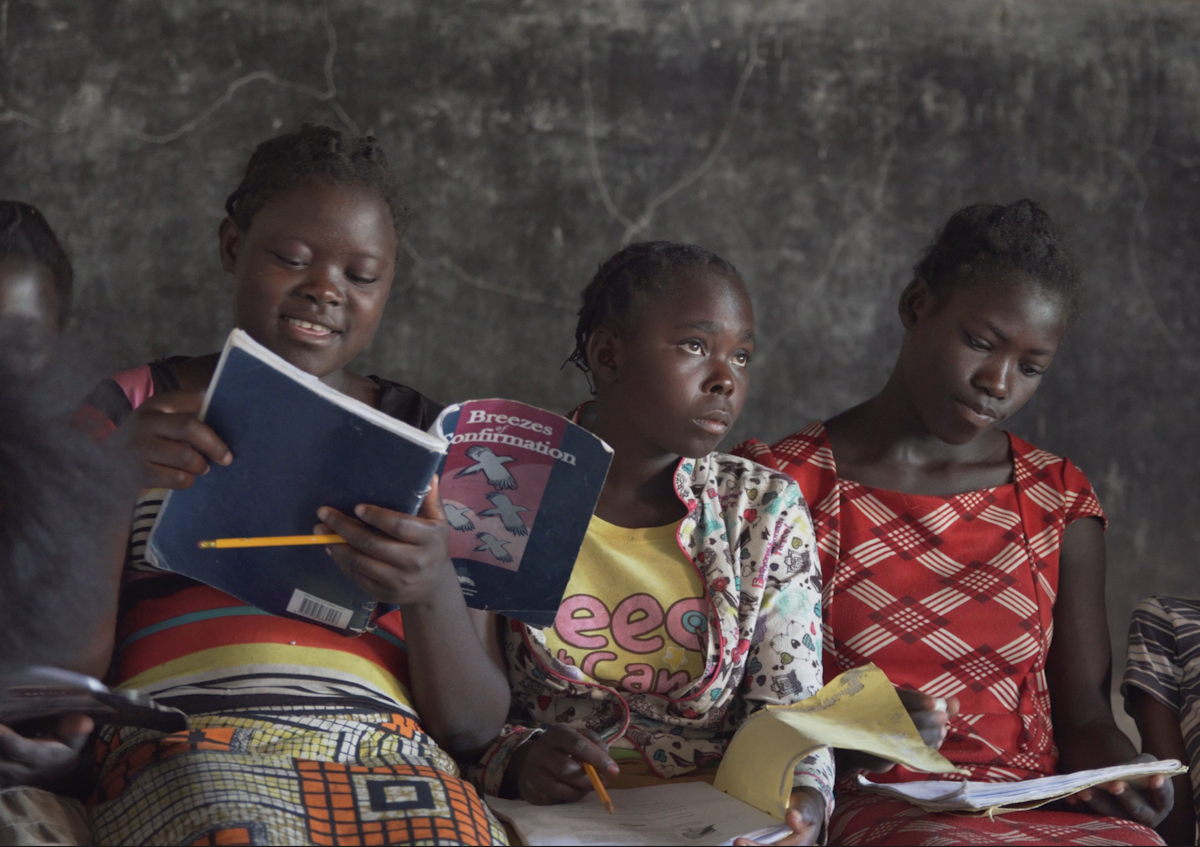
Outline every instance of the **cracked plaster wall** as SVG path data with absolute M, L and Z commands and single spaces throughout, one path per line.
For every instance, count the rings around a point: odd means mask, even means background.
M 757 300 L 761 340 L 750 401 L 734 435 L 772 439 L 868 396 L 886 377 L 899 336 L 893 303 L 919 250 L 950 212 L 969 201 L 1036 197 L 1073 230 L 1091 288 L 1087 307 L 1037 399 L 1014 424 L 1017 433 L 1075 459 L 1090 475 L 1110 513 L 1110 618 L 1119 653 L 1132 604 L 1150 592 L 1197 593 L 1200 492 L 1195 484 L 1200 363 L 1197 206 L 1200 183 L 1200 4 L 1118 0 L 813 0 L 794 2 L 611 0 L 423 3 L 369 0 L 328 4 L 246 2 L 9 0 L 0 4 L 0 194 L 30 200 L 44 209 L 76 261 L 79 294 L 72 326 L 105 371 L 168 354 L 216 350 L 230 325 L 228 286 L 217 262 L 214 236 L 225 196 L 257 140 L 308 120 L 377 133 L 408 185 L 417 214 L 385 323 L 361 367 L 408 382 L 443 400 L 503 394 L 561 410 L 586 396 L 582 378 L 558 368 L 570 348 L 576 295 L 605 256 L 629 239 L 670 238 L 699 242 L 727 256 L 744 272 Z

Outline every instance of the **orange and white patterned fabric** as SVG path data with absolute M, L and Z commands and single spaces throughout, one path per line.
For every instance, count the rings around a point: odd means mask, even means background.
M 827 680 L 847 669 L 873 661 L 896 683 L 940 697 L 958 696 L 962 708 L 941 751 L 953 762 L 971 771 L 970 779 L 994 781 L 1017 780 L 1054 774 L 1056 766 L 1045 665 L 1051 637 L 1061 542 L 1066 525 L 1087 516 L 1104 520 L 1103 510 L 1085 476 L 1074 464 L 1009 435 L 1015 473 L 1012 484 L 947 497 L 914 495 L 878 489 L 839 478 L 823 424 L 818 421 L 769 448 L 755 441 L 743 446 L 742 453 L 789 474 L 799 483 L 813 515 L 823 576 L 824 674 Z M 925 780 L 929 776 L 897 768 L 879 781 Z

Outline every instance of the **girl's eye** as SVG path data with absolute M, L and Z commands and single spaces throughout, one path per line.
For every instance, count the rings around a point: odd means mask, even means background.
M 368 284 L 376 282 L 378 278 L 366 277 L 350 273 L 346 273 L 347 278 L 356 283 L 361 284 Z
M 1019 367 L 1022 373 L 1026 376 L 1032 378 L 1041 376 L 1044 372 L 1044 369 L 1040 369 L 1030 365 L 1021 364 Z
M 681 346 L 689 352 L 698 355 L 702 355 L 704 351 L 703 344 L 697 340 L 690 340 L 683 342 Z
M 300 268 L 305 266 L 305 262 L 295 259 L 293 259 L 278 253 L 273 253 L 274 256 L 282 263 L 290 267 Z
M 734 354 L 732 358 L 733 363 L 741 367 L 747 367 L 752 360 L 752 355 L 745 351 L 740 351 Z
M 969 334 L 965 334 L 966 343 L 973 349 L 983 352 L 989 352 L 991 349 L 991 345 L 984 340 L 968 333 Z

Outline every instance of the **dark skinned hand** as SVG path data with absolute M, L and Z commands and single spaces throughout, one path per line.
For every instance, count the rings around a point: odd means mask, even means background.
M 1102 815 L 1128 819 L 1152 828 L 1162 822 L 1172 809 L 1174 801 L 1174 787 L 1171 779 L 1162 775 L 1139 779 L 1117 780 L 1084 790 L 1066 799 L 1067 803 L 1076 807 L 1076 811 L 1085 811 L 1079 807 L 1083 803 L 1092 811 Z M 1131 760 L 1127 764 L 1157 761 L 1156 757 L 1144 752 Z
M 789 807 L 784 820 L 791 830 L 791 834 L 771 843 L 777 845 L 812 845 L 817 842 L 824 824 L 825 814 L 825 799 L 816 789 L 803 787 L 793 790 Z M 761 843 L 745 838 L 736 838 L 733 843 L 739 847 L 748 847 Z
M 25 737 L 6 725 L 0 724 L 0 786 L 23 785 L 44 785 L 70 773 L 74 768 L 81 750 L 94 727 L 93 718 L 82 714 L 68 714 L 59 718 L 51 730 L 41 737 Z
M 126 453 L 139 469 L 138 485 L 143 489 L 164 488 L 179 490 L 191 487 L 197 477 L 207 472 L 210 460 L 226 466 L 233 460 L 229 449 L 211 428 L 197 419 L 203 400 L 203 391 L 176 391 L 150 398 L 130 414 L 108 441 L 108 446 Z
M 441 591 L 458 590 L 458 580 L 449 556 L 449 528 L 439 495 L 439 480 L 435 476 L 416 516 L 364 504 L 357 505 L 354 518 L 328 506 L 318 509 L 318 517 L 323 522 L 314 529 L 315 534 L 340 534 L 348 543 L 329 546 L 328 553 L 343 572 L 380 601 L 399 606 L 431 603 Z
M 945 710 L 935 708 L 938 699 L 916 690 L 897 687 L 896 691 L 907 712 L 926 744 L 936 750 L 940 748 L 948 733 L 949 720 L 958 713 L 960 705 L 956 697 L 945 698 Z M 859 769 L 874 773 L 884 773 L 895 767 L 895 763 L 860 751 L 836 750 L 835 754 L 838 771 Z
M 577 730 L 556 724 L 535 740 L 519 748 L 509 765 L 509 771 L 518 773 L 516 789 L 519 797 L 535 805 L 547 805 L 578 801 L 593 789 L 581 762 L 592 763 L 603 783 L 607 784 L 606 776 L 617 777 L 620 769 L 607 753 L 607 745 L 600 736 L 589 730 Z

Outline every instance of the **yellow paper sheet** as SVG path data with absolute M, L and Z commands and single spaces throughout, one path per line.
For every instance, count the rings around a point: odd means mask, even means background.
M 718 789 L 782 820 L 790 800 L 795 766 L 806 756 L 823 746 L 860 751 L 930 773 L 963 773 L 924 742 L 886 675 L 871 663 L 839 675 L 811 698 L 784 707 L 769 707 L 747 720 L 735 735 L 723 758 L 714 784 Z

